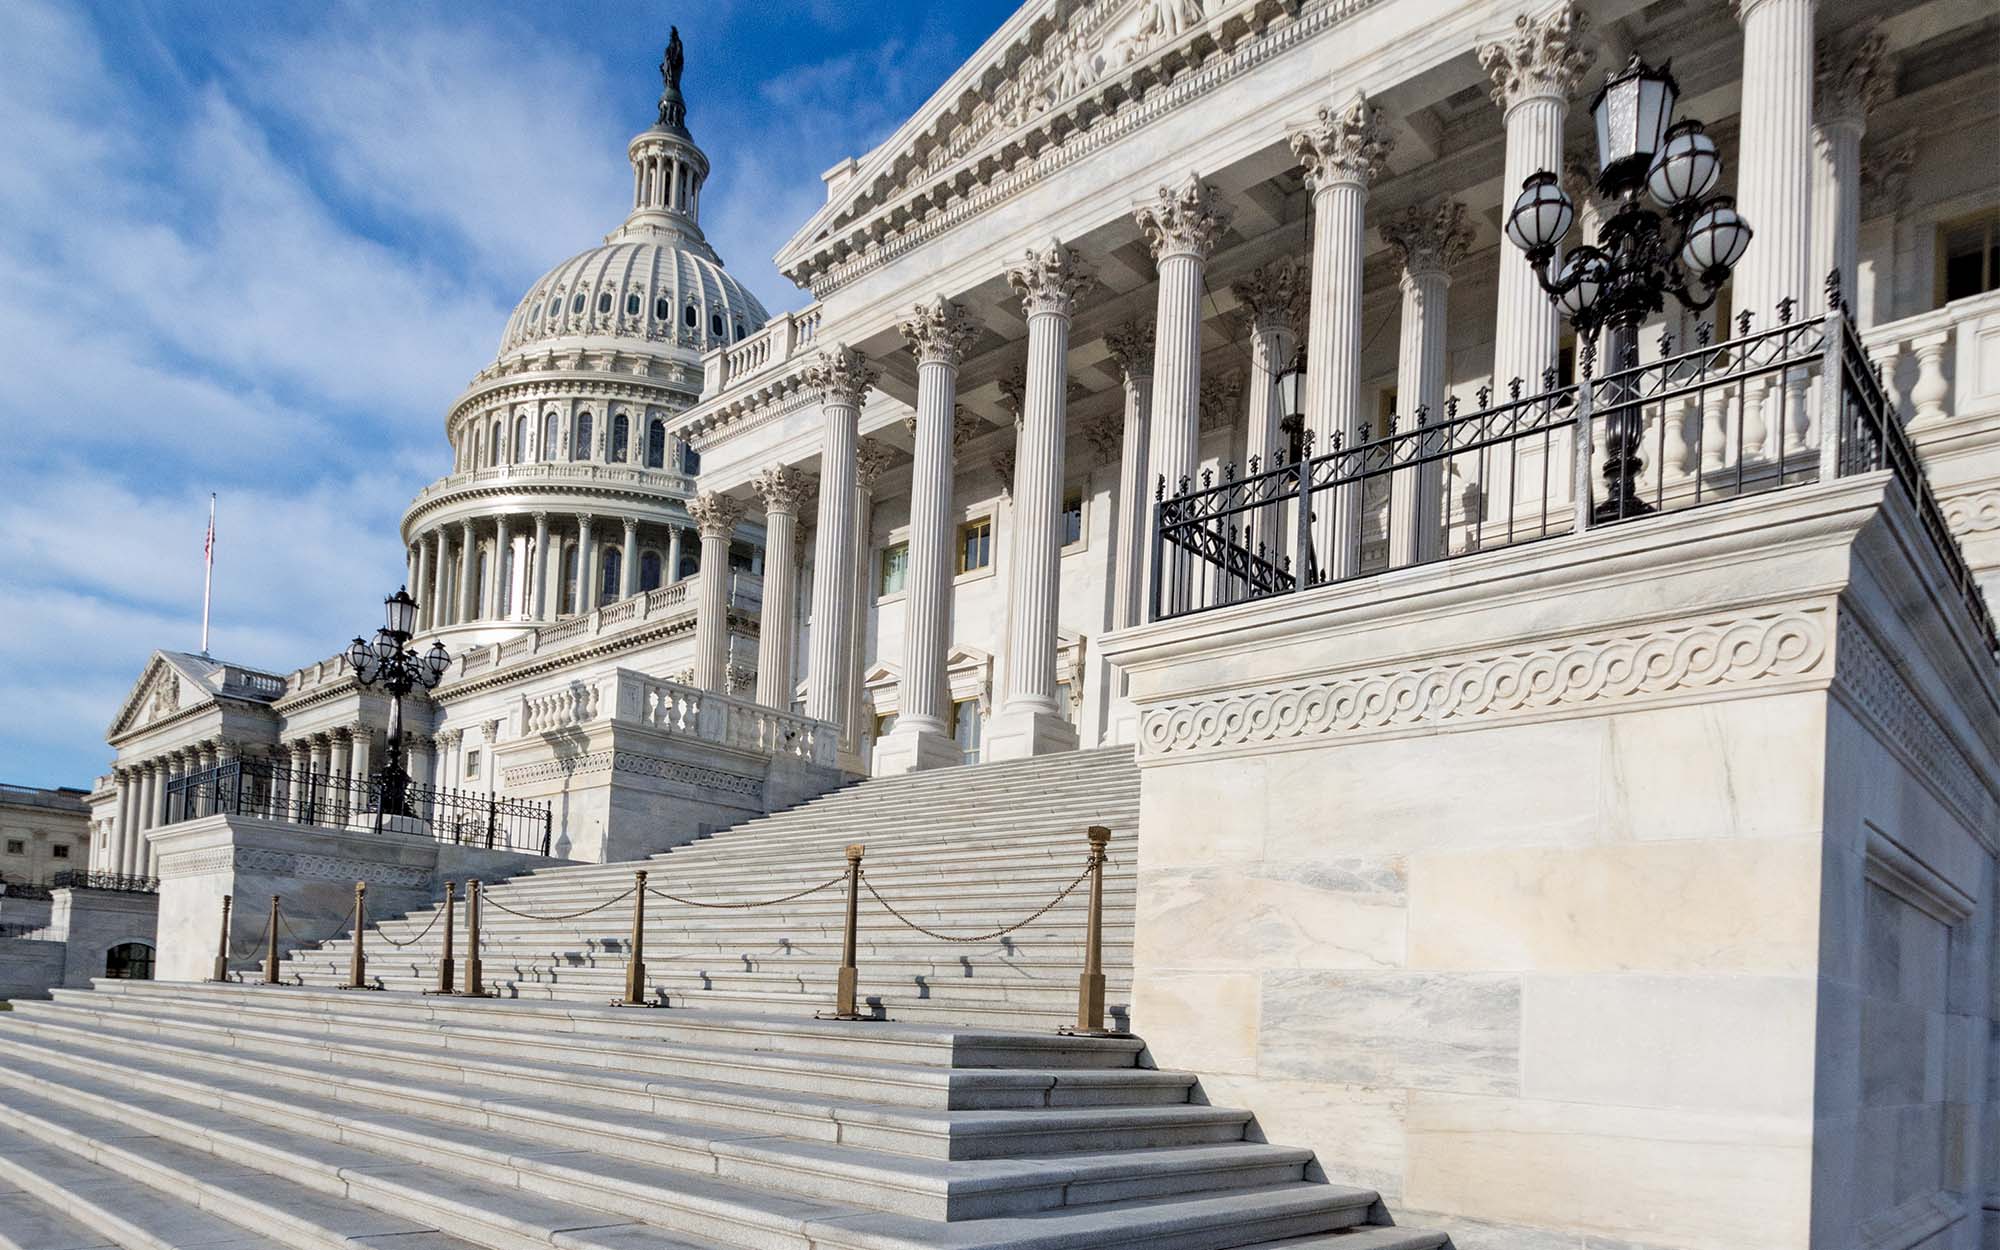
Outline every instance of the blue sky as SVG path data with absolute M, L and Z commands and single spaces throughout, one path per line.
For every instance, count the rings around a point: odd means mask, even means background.
M 404 571 L 395 526 L 408 497 L 447 468 L 442 414 L 470 376 L 490 360 L 508 311 L 539 274 L 616 226 L 629 206 L 628 137 L 651 122 L 666 28 L 678 22 L 688 49 L 689 126 L 715 165 L 703 199 L 703 228 L 728 263 L 774 311 L 806 302 L 770 265 L 771 254 L 823 198 L 820 171 L 879 142 L 1007 17 L 1000 0 L 509 4 L 51 3 L 0 3 L 0 556 L 0 781 L 88 786 L 110 757 L 101 737 L 151 649 L 198 647 L 202 540 L 209 491 L 220 494 L 212 653 L 281 671 L 327 656 L 372 621 Z

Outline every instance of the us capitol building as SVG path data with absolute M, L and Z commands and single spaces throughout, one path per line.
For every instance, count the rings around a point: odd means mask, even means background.
M 631 140 L 632 209 L 618 229 L 534 282 L 502 329 L 498 354 L 444 415 L 450 470 L 411 501 L 400 534 L 421 615 L 415 645 L 451 651 L 446 679 L 405 710 L 420 784 L 553 805 L 557 857 L 630 861 L 866 778 L 1130 747 L 1141 782 L 1131 1011 L 1157 1058 L 1201 1069 L 1208 1089 L 1412 1209 L 1493 1220 L 1522 1246 L 1966 1246 L 2000 1244 L 2000 954 L 1993 915 L 2000 836 L 2000 701 L 1989 600 L 2000 581 L 2000 14 L 1960 0 L 1032 0 L 879 146 L 824 171 L 825 200 L 776 257 L 811 302 L 774 317 L 727 271 L 699 226 L 710 162 L 692 136 L 675 45 L 655 123 Z M 163 650 L 143 670 L 107 735 L 116 761 L 92 792 L 92 867 L 149 876 L 169 786 L 232 759 L 276 759 L 297 775 L 364 779 L 383 751 L 387 703 L 333 656 L 284 674 Z M 1684 189 L 1644 145 L 1621 192 L 1612 155 L 1655 140 L 1686 157 Z M 1615 265 L 1666 275 L 1621 323 Z

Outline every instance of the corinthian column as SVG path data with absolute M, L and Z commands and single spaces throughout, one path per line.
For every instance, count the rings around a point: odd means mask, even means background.
M 795 634 L 798 563 L 794 560 L 798 514 L 812 487 L 808 479 L 796 469 L 775 465 L 760 472 L 753 483 L 766 504 L 766 559 L 762 598 L 758 668 L 755 692 L 756 702 L 767 707 L 789 711 L 792 706 L 793 651 Z
M 513 567 L 510 562 L 513 543 L 511 518 L 503 513 L 496 520 L 496 534 L 491 570 L 491 604 L 488 614 L 490 619 L 505 619 L 518 614 L 519 604 L 513 588 Z
M 639 559 L 638 538 L 639 518 L 635 516 L 622 517 L 623 527 L 620 568 L 619 598 L 627 600 L 636 592 Z
M 436 551 L 433 563 L 434 585 L 431 601 L 429 627 L 435 631 L 451 623 L 451 614 L 449 598 L 448 540 L 445 528 L 441 525 L 434 533 Z
M 1297 330 L 1306 319 L 1305 305 L 1310 289 L 1307 270 L 1290 256 L 1263 266 L 1231 287 L 1242 306 L 1241 318 L 1249 337 L 1252 362 L 1245 453 L 1247 472 L 1269 471 L 1279 461 L 1282 446 L 1280 425 L 1284 417 L 1276 384 L 1297 353 Z M 1282 559 L 1280 544 L 1285 533 L 1279 509 L 1266 507 L 1247 514 L 1243 528 L 1245 548 L 1257 558 L 1276 564 Z
M 1322 107 L 1314 125 L 1291 136 L 1291 148 L 1305 169 L 1305 180 L 1312 193 L 1313 242 L 1304 426 L 1312 434 L 1314 449 L 1321 452 L 1360 441 L 1361 424 L 1359 368 L 1365 209 L 1368 190 L 1393 144 L 1381 111 L 1358 92 L 1345 108 Z M 1316 529 L 1322 560 L 1320 576 L 1350 577 L 1359 566 L 1362 490 L 1359 481 L 1339 488 L 1333 507 Z
M 595 557 L 593 535 L 593 515 L 586 513 L 577 515 L 578 535 L 576 562 L 576 577 L 575 610 L 578 614 L 589 613 L 595 604 L 596 597 L 592 574 L 592 568 Z
M 1543 171 L 1563 172 L 1563 129 L 1570 97 L 1592 60 L 1583 38 L 1588 20 L 1574 3 L 1566 2 L 1538 16 L 1518 15 L 1510 38 L 1478 48 L 1479 59 L 1493 80 L 1492 100 L 1504 110 L 1505 148 L 1501 209 L 1503 216 L 1530 175 Z M 1560 330 L 1558 311 L 1540 287 L 1532 266 L 1516 248 L 1501 246 L 1493 388 L 1504 396 L 1511 380 L 1520 377 L 1529 388 L 1538 388 L 1545 371 L 1557 364 Z
M 528 615 L 532 620 L 543 621 L 551 619 L 553 614 L 547 599 L 547 581 L 550 540 L 548 513 L 539 511 L 532 514 L 535 525 L 534 545 L 531 557 Z
M 1409 208 L 1383 224 L 1382 233 L 1400 259 L 1402 295 L 1397 390 L 1403 432 L 1424 427 L 1440 416 L 1445 382 L 1447 307 L 1452 268 L 1462 259 L 1473 238 L 1464 204 L 1447 200 L 1434 206 Z M 1443 532 L 1442 489 L 1444 464 L 1441 460 L 1418 465 L 1392 479 L 1391 564 L 1397 566 L 1432 559 L 1441 553 Z
M 854 581 L 836 571 L 851 564 L 853 547 L 867 548 L 865 532 L 857 539 L 856 500 L 850 485 L 855 479 L 860 406 L 878 374 L 858 355 L 841 343 L 823 351 L 806 367 L 805 384 L 819 392 L 824 438 L 815 540 L 812 624 L 806 679 L 806 715 L 849 729 L 852 701 L 845 696 L 854 622 Z
M 1841 295 L 1852 304 L 1857 298 L 1858 232 L 1861 180 L 1860 152 L 1867 114 L 1891 94 L 1895 74 L 1886 52 L 1886 37 L 1871 24 L 1840 39 L 1821 40 L 1817 51 L 1816 118 L 1814 129 L 1815 177 L 1812 193 L 1813 223 L 1811 274 L 1822 279 L 1829 273 L 1838 272 Z
M 1169 493 L 1177 489 L 1182 477 L 1192 477 L 1198 460 L 1200 397 L 1200 336 L 1205 264 L 1226 229 L 1230 216 L 1214 188 L 1192 173 L 1177 187 L 1160 186 L 1153 201 L 1136 209 L 1135 218 L 1153 254 L 1159 276 L 1154 367 L 1155 403 L 1150 461 L 1155 475 L 1165 479 Z
M 1077 732 L 1062 715 L 1056 696 L 1056 660 L 1061 536 L 1058 527 L 1063 501 L 1069 335 L 1076 299 L 1095 284 L 1076 251 L 1052 239 L 1047 245 L 1029 249 L 1023 264 L 1008 270 L 1008 282 L 1020 296 L 1028 326 L 1028 355 L 1021 429 L 1018 436 L 1013 495 L 1015 510 L 1007 697 L 987 739 L 992 759 L 1018 758 L 1077 749 Z
M 1107 346 L 1119 370 L 1124 399 L 1119 486 L 1112 561 L 1113 589 L 1112 628 L 1127 628 L 1145 620 L 1146 574 L 1151 548 L 1148 535 L 1154 493 L 1149 465 L 1153 370 L 1155 366 L 1154 322 L 1133 320 L 1118 327 L 1107 336 Z
M 1780 299 L 1809 300 L 1818 286 L 1810 274 L 1813 92 L 1815 67 L 1814 0 L 1736 0 L 1735 6 L 1744 30 L 1742 97 L 1737 207 L 1757 230 L 1756 239 L 1734 271 L 1735 309 L 1751 311 L 1759 328 L 1774 324 Z
M 918 361 L 918 395 L 911 497 L 910 548 L 905 601 L 905 658 L 899 686 L 897 725 L 876 748 L 876 772 L 888 774 L 958 763 L 962 757 L 948 731 L 944 664 L 949 643 L 956 381 L 959 365 L 978 328 L 959 305 L 940 297 L 917 306 L 914 315 L 898 327 Z
M 731 576 L 728 561 L 729 546 L 734 530 L 744 513 L 744 505 L 736 499 L 710 491 L 700 495 L 686 507 L 691 518 L 697 523 L 701 538 L 700 584 L 696 618 L 694 684 L 702 690 L 726 695 L 729 642 L 727 617 Z
M 473 521 L 469 519 L 461 523 L 461 539 L 459 553 L 459 572 L 457 620 L 463 624 L 477 619 L 478 601 L 477 543 Z

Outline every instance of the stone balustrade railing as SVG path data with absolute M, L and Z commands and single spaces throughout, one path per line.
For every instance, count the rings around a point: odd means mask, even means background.
M 760 755 L 832 767 L 837 763 L 838 730 L 818 720 L 626 669 L 619 669 L 604 677 L 521 698 L 520 717 L 523 734 L 552 734 L 602 721 L 639 727 L 703 743 Z
M 735 344 L 713 350 L 703 357 L 704 379 L 703 398 L 711 397 L 786 362 L 815 342 L 821 318 L 821 308 L 816 304 L 798 312 L 782 314 L 771 319 L 758 331 Z
M 674 470 L 647 468 L 626 464 L 601 464 L 577 462 L 533 462 L 495 466 L 451 474 L 426 486 L 414 499 L 408 511 L 414 511 L 431 499 L 461 490 L 516 485 L 642 486 L 693 495 L 695 480 Z
M 524 658 L 540 655 L 665 617 L 691 612 L 698 596 L 692 588 L 699 582 L 699 575 L 629 597 L 584 614 L 568 617 L 507 642 L 465 652 L 459 657 L 458 678 L 486 672 Z
M 1946 418 L 2000 412 L 2000 290 L 1955 301 L 1939 309 L 1872 327 L 1860 337 L 1871 358 L 1881 366 L 1885 385 L 1902 418 L 1920 438 L 1925 427 Z

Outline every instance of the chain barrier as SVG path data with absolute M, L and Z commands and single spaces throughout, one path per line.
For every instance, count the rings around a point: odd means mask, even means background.
M 398 941 L 388 935 L 379 921 L 375 927 L 377 937 L 393 947 L 401 948 L 413 945 L 423 940 L 437 924 L 443 913 L 441 906 L 434 910 L 430 921 L 421 932 L 405 941 Z
M 698 908 L 721 909 L 747 909 L 778 905 L 797 900 L 841 884 L 845 879 L 844 874 L 822 883 L 779 898 L 741 902 L 705 902 L 681 897 L 651 886 L 647 886 L 648 893 L 667 900 Z
M 351 904 L 349 909 L 328 936 L 315 942 L 302 938 L 292 927 L 287 916 L 281 912 L 279 917 L 281 928 L 289 935 L 299 948 L 310 946 L 324 946 L 334 941 L 349 930 L 356 911 Z
M 538 922 L 560 922 L 576 919 L 601 911 L 622 901 L 632 895 L 634 889 L 629 887 L 624 892 L 595 906 L 571 913 L 552 916 L 541 916 L 523 912 L 509 906 L 490 894 L 483 895 L 483 902 L 516 916 Z
M 238 955 L 235 950 L 232 931 L 232 940 L 228 948 L 228 957 L 231 963 L 263 954 L 269 935 L 269 917 L 267 912 L 258 935 L 247 954 Z
M 915 922 L 901 912 L 877 891 L 865 873 L 861 874 L 861 884 L 876 901 L 896 919 L 909 928 L 937 940 L 956 943 L 974 943 L 990 941 L 1017 931 L 1036 922 L 1061 903 L 1090 877 L 1095 865 L 1087 864 L 1083 870 L 1050 901 L 1031 915 L 1016 923 L 988 933 L 970 936 L 951 935 L 933 930 Z

